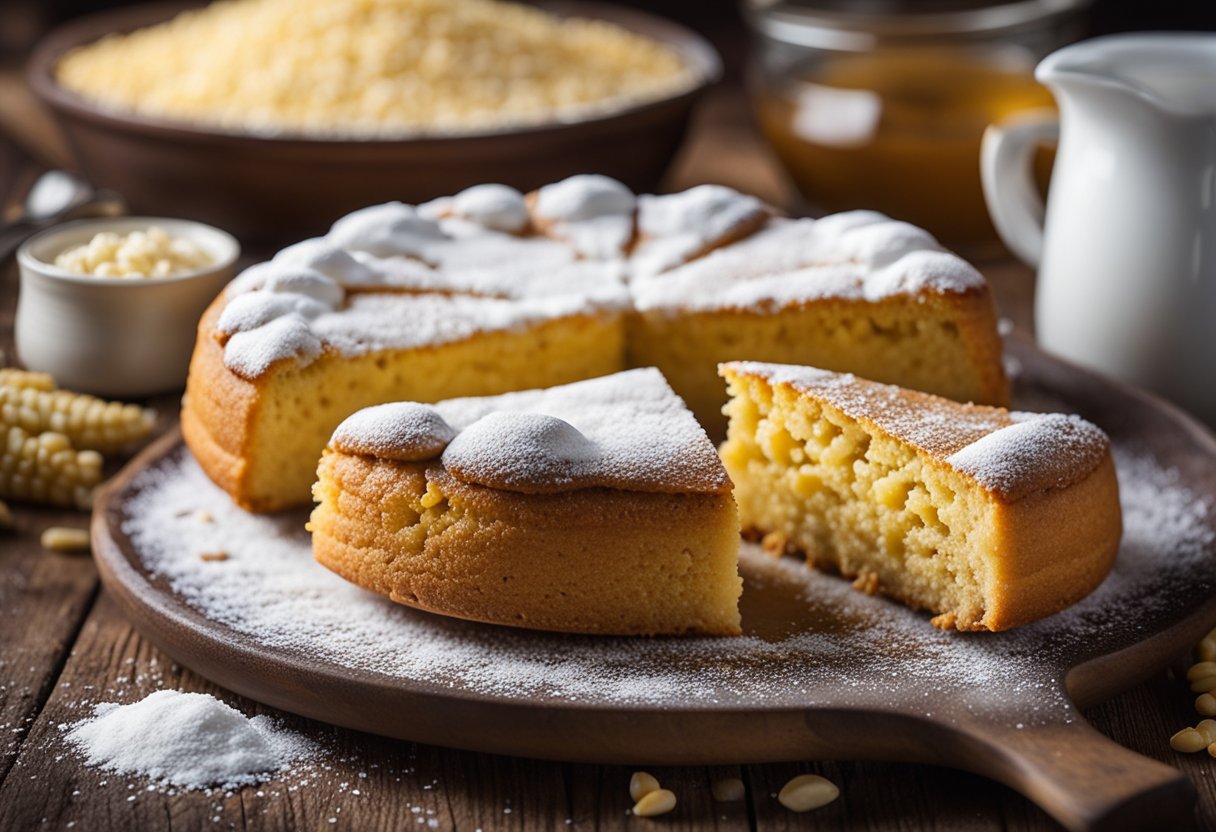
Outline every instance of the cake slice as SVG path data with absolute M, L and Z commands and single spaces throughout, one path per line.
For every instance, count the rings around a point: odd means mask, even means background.
M 710 440 L 656 369 L 641 369 L 548 389 L 427 404 L 395 403 L 360 410 L 338 426 L 320 463 L 310 526 L 316 560 L 348 580 L 405 605 L 465 619 L 551 631 L 610 634 L 739 634 L 741 581 L 737 572 L 739 529 L 731 483 Z
M 762 538 L 770 552 L 802 552 L 812 565 L 837 570 L 865 592 L 883 594 L 934 614 L 933 624 L 946 629 L 1000 631 L 1055 613 L 1085 596 L 1101 582 L 1113 564 L 1122 530 L 1116 477 L 1108 439 L 1096 426 L 1072 415 L 1021 413 L 967 404 L 814 368 L 735 361 L 719 368 L 730 390 L 728 438 L 720 452 L 734 485 L 744 532 Z

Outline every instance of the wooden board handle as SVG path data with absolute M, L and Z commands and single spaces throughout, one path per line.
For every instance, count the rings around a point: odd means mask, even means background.
M 1102 735 L 1077 715 L 1071 721 L 1019 728 L 991 724 L 967 730 L 968 738 L 977 744 L 965 766 L 1006 784 L 1028 797 L 1070 830 L 1085 832 L 1186 828 L 1191 825 L 1196 793 L 1189 779 L 1176 769 L 1126 749 Z

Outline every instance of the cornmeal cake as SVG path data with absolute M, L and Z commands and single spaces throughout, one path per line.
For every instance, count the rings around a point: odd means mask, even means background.
M 812 565 L 834 568 L 866 592 L 884 594 L 936 615 L 932 623 L 946 629 L 1000 631 L 1033 621 L 1068 607 L 1096 587 L 1112 567 L 1122 531 L 1116 478 L 1108 438 L 1096 426 L 1072 415 L 1023 413 L 967 404 L 813 368 L 735 361 L 720 368 L 730 390 L 728 439 L 720 453 L 734 483 L 744 532 L 764 537 L 767 549 L 801 551 Z
M 339 421 L 362 407 L 397 400 L 429 401 L 556 385 L 638 366 L 658 366 L 715 439 L 723 434 L 723 393 L 714 371 L 719 359 L 749 358 L 794 361 L 851 370 L 965 401 L 1004 404 L 1008 394 L 991 298 L 980 275 L 920 230 L 867 211 L 814 220 L 783 220 L 753 197 L 709 184 L 670 196 L 639 196 L 607 176 L 585 175 L 555 183 L 526 196 L 503 185 L 482 185 L 417 207 L 394 202 L 362 209 L 338 220 L 325 237 L 301 242 L 244 271 L 202 317 L 181 420 L 186 440 L 208 475 L 245 507 L 259 512 L 305 503 L 321 449 Z
M 321 460 L 310 527 L 316 559 L 346 579 L 409 606 L 467 619 L 543 630 L 609 634 L 739 634 L 741 580 L 737 573 L 739 526 L 730 481 L 708 437 L 656 369 L 641 369 L 549 389 L 426 404 L 393 402 L 357 412 L 339 426 Z

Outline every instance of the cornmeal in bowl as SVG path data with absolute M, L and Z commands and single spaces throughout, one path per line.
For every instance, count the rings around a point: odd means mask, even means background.
M 227 131 L 351 138 L 492 132 L 593 118 L 688 91 L 702 81 L 670 47 L 607 22 L 580 18 L 559 18 L 537 8 L 495 0 L 229 0 L 180 14 L 168 22 L 84 45 L 64 56 L 54 73 L 61 86 L 112 109 Z

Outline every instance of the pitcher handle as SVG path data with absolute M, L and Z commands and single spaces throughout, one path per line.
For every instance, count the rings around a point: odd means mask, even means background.
M 981 151 L 981 175 L 986 203 L 994 225 L 1005 244 L 1018 258 L 1036 269 L 1039 264 L 1043 250 L 1045 205 L 1037 189 L 1033 174 L 1033 155 L 1040 143 L 1056 141 L 1059 135 L 1059 120 L 1055 110 L 1032 110 L 990 127 L 984 133 Z

